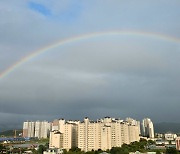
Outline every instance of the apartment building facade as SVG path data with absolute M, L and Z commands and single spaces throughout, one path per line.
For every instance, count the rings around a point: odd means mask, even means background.
M 150 118 L 144 118 L 142 121 L 142 135 L 149 138 L 153 139 L 154 137 L 154 127 L 153 123 Z
M 49 122 L 47 121 L 34 121 L 36 122 L 31 121 L 27 121 L 23 123 L 23 137 L 32 137 L 43 138 L 47 138 L 49 136 L 49 132 L 51 128 L 50 126 L 51 126 Z
M 119 147 L 124 143 L 128 144 L 135 141 L 139 141 L 139 134 L 140 134 L 138 122 L 136 123 L 132 123 L 125 121 L 117 119 L 113 119 L 109 117 L 105 117 L 104 119 L 100 119 L 96 121 L 92 121 L 87 118 L 84 118 L 84 121 L 80 122 L 80 121 L 63 122 L 62 124 L 59 120 L 59 123 L 58 130 L 55 131 L 53 130 L 50 134 L 50 148 L 57 148 L 61 147 L 61 148 L 69 150 L 73 147 L 77 147 L 86 152 L 87 151 L 102 149 L 103 150 L 111 149 L 113 147 Z M 60 146 L 57 146 L 54 142 L 56 136 L 58 139 L 56 143 Z M 58 136 L 56 131 L 60 133 L 59 137 L 57 137 Z M 62 145 L 60 142 L 61 139 Z M 56 124 L 58 123 L 57 121 Z

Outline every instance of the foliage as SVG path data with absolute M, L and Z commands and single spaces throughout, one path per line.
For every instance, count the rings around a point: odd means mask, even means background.
M 137 142 L 133 142 L 130 144 L 124 144 L 120 147 L 112 147 L 112 149 L 107 151 L 108 153 L 115 154 L 129 154 L 129 152 L 134 152 L 138 151 L 143 152 L 147 152 L 147 146 L 150 145 L 154 144 L 154 141 L 150 140 L 148 141 L 144 139 L 140 139 L 140 141 L 139 142 L 135 141 Z M 97 151 L 91 150 L 93 151 L 89 151 L 85 153 L 86 152 L 80 151 L 82 150 L 76 147 L 74 147 L 69 150 L 70 151 L 64 150 L 64 154 L 98 154 L 104 152 L 100 149 L 98 149 Z
M 156 154 L 160 154 L 162 152 L 166 154 L 178 154 L 177 150 L 174 148 L 169 148 L 165 150 L 157 150 L 159 149 L 154 150 L 150 150 L 148 149 L 148 145 L 153 145 L 154 143 L 155 142 L 150 140 L 148 141 L 144 139 L 140 139 L 140 141 L 138 142 L 136 141 L 129 144 L 124 144 L 120 147 L 112 147 L 112 149 L 110 150 L 105 151 L 110 154 L 129 154 L 129 152 L 134 152 L 138 151 L 144 153 L 148 151 L 152 151 L 158 153 Z M 72 147 L 69 151 L 65 150 L 64 149 L 64 154 L 99 154 L 103 152 L 101 149 L 99 149 L 95 151 L 94 150 L 86 152 L 82 151 L 77 147 Z M 38 150 L 32 149 L 33 154 L 43 154 L 44 151 L 47 150 L 48 146 L 48 144 L 43 145 L 39 145 L 39 146 Z M 1 144 L 0 145 L 0 154 L 3 151 L 8 151 L 7 147 L 6 147 Z M 14 148 L 13 151 L 19 153 L 20 151 L 22 152 L 27 149 Z
M 80 148 L 76 147 L 72 147 L 70 150 L 70 151 L 75 152 L 80 152 L 82 150 Z
M 33 154 L 38 154 L 38 151 L 34 149 L 32 150 Z
M 110 151 L 110 153 L 115 154 L 122 154 L 120 153 L 125 154 L 131 152 L 137 152 L 135 151 L 146 152 L 147 150 L 147 146 L 150 145 L 154 144 L 155 142 L 151 140 L 148 141 L 144 139 L 140 139 L 140 140 L 138 143 L 137 141 L 133 142 L 130 144 L 129 145 L 125 144 L 124 144 L 120 147 L 113 147 Z
M 0 145 L 0 152 L 1 154 L 3 150 L 6 149 L 1 143 Z
M 129 149 L 128 148 L 124 146 L 123 148 L 117 147 L 113 147 L 110 151 L 111 154 L 129 154 Z
M 167 148 L 166 150 L 166 154 L 178 154 L 178 151 L 174 148 Z
M 47 150 L 47 149 L 48 148 L 43 145 L 39 145 L 38 152 L 39 154 L 43 154 L 43 152 Z

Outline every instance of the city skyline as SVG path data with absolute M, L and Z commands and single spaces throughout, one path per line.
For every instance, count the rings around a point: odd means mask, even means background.
M 180 99 L 179 93 L 180 91 L 180 69 L 178 68 L 180 65 L 180 24 L 179 13 L 180 1 L 176 0 L 159 1 L 153 0 L 146 1 L 141 0 L 133 1 L 129 0 L 125 1 L 118 0 L 110 1 L 98 1 L 96 0 L 75 2 L 71 0 L 64 1 L 51 0 L 53 1 L 35 0 L 1 0 L 0 3 L 0 110 L 0 129 L 5 128 L 10 129 L 14 127 L 20 128 L 23 121 L 28 119 L 33 120 L 51 120 L 60 117 L 67 119 L 80 119 L 87 116 L 91 119 L 95 119 L 106 116 L 124 118 L 128 116 L 136 119 L 151 118 L 154 123 L 163 122 L 169 122 L 180 123 L 179 117 Z
M 129 144 L 132 142 L 139 141 L 140 139 L 141 130 L 140 121 L 131 118 L 127 118 L 124 120 L 108 117 L 101 118 L 94 121 L 86 117 L 82 121 L 78 120 L 74 121 L 75 120 L 56 119 L 51 122 L 43 121 L 27 121 L 23 123 L 23 137 L 35 137 L 39 139 L 45 138 L 49 138 L 49 148 L 60 148 L 65 149 L 69 151 L 72 147 L 77 147 L 84 151 L 89 151 L 101 149 L 103 150 L 110 149 L 113 147 L 121 147 L 122 144 Z M 148 128 L 153 129 L 153 136 L 149 136 L 149 134 L 144 134 L 145 139 L 147 137 L 154 140 L 154 128 L 147 126 L 145 127 Z

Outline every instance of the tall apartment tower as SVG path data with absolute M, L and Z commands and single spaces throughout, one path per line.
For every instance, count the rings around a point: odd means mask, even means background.
M 101 135 L 102 129 L 102 125 L 103 127 L 102 123 L 95 122 L 91 121 L 86 117 L 85 119 L 84 117 L 84 121 L 78 124 L 78 148 L 79 148 L 86 152 L 88 151 L 102 149 L 102 143 L 101 145 L 102 139 L 101 141 L 102 133 Z M 104 142 L 107 141 L 106 139 Z
M 112 143 L 111 145 L 112 141 L 112 131 L 111 126 L 105 125 L 101 127 L 101 149 L 104 150 L 111 149 L 112 147 Z
M 121 129 L 121 143 L 124 144 L 129 144 L 130 143 L 129 138 L 129 130 L 128 123 L 126 122 L 122 122 L 120 123 Z
M 129 117 L 125 119 L 127 120 L 126 121 L 131 125 L 139 127 L 138 128 L 138 132 L 140 136 L 141 132 L 140 121 L 138 121 Z
M 119 122 L 115 121 L 111 123 L 110 122 L 111 130 L 111 147 L 119 147 L 122 145 L 121 134 L 122 136 L 121 128 L 121 124 Z
M 49 147 L 52 148 L 62 148 L 68 150 L 72 148 L 73 147 L 77 147 L 77 141 L 78 143 L 77 138 L 78 136 L 77 135 L 78 129 L 77 131 L 77 126 L 76 122 L 72 123 L 74 122 L 65 122 L 65 120 L 59 119 L 61 120 L 56 121 L 56 125 L 58 122 L 58 127 L 52 127 L 53 130 L 50 132 L 50 140 Z M 58 130 L 54 130 L 55 128 Z
M 153 139 L 154 137 L 154 129 L 153 122 L 150 120 L 152 119 L 146 118 L 142 120 L 142 135 L 146 137 L 151 138 Z
M 59 121 L 60 120 L 56 119 L 51 123 L 51 131 L 58 130 L 59 130 Z
M 47 138 L 49 133 L 50 127 L 50 125 L 48 121 L 36 121 L 35 124 L 35 137 L 40 138 Z
M 27 121 L 23 123 L 23 137 L 34 137 L 34 135 L 35 123 L 31 121 Z
M 90 123 L 88 118 L 86 118 L 88 117 L 84 118 L 84 122 L 78 124 L 78 146 L 81 150 L 86 151 L 88 151 L 88 131 L 89 133 L 90 129 L 88 129 Z
M 63 148 L 63 134 L 56 130 L 54 130 L 50 132 L 49 144 L 49 148 L 56 148 L 60 149 Z

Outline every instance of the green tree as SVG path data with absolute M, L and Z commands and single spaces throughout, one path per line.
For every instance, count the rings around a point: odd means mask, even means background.
M 81 149 L 77 147 L 73 147 L 69 150 L 72 152 L 81 152 Z
M 178 154 L 178 151 L 174 148 L 170 148 L 172 147 L 166 149 L 166 154 Z
M 47 148 L 43 145 L 39 145 L 38 152 L 38 154 L 43 154 L 43 153 Z
M 123 147 L 113 147 L 110 151 L 111 154 L 129 154 L 129 152 L 128 148 L 124 143 Z
M 1 144 L 0 145 L 0 153 L 4 153 L 2 152 L 6 150 L 6 147 Z
M 90 152 L 86 152 L 86 154 L 95 154 L 95 152 L 93 151 L 88 151 Z
M 160 151 L 156 151 L 156 154 L 161 154 L 161 152 Z
M 67 154 L 67 150 L 65 149 L 63 149 L 63 154 Z

